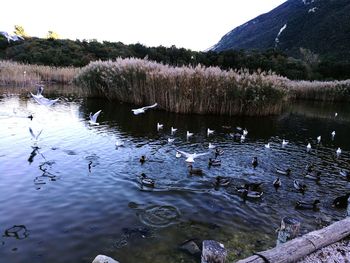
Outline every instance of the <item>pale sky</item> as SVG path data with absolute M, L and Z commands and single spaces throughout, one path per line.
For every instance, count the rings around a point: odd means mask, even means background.
M 121 41 L 125 44 L 141 43 L 147 46 L 157 46 L 162 45 L 168 47 L 172 45 L 198 51 L 202 51 L 217 43 L 221 37 L 234 28 L 261 14 L 268 12 L 287 0 L 175 0 L 104 0 L 94 1 L 88 0 L 84 1 L 70 0 L 6 0 L 1 2 L 0 30 L 13 33 L 14 25 L 22 25 L 29 36 L 46 37 L 48 30 L 56 32 L 61 38 L 78 39 L 96 39 L 100 41 L 106 40 L 113 42 Z

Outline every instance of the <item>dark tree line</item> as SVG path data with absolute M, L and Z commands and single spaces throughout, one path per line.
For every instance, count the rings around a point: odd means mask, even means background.
M 291 79 L 317 79 L 321 80 L 330 79 L 346 79 L 350 78 L 350 63 L 344 62 L 338 62 L 332 57 L 321 58 L 315 63 L 305 59 L 294 59 L 281 52 L 273 49 L 264 51 L 252 51 L 234 50 L 219 52 L 207 51 L 209 52 L 197 52 L 182 48 L 157 46 L 159 47 L 149 47 L 139 44 L 126 45 L 120 42 L 107 42 L 71 40 L 28 38 L 24 41 L 10 42 L 9 44 L 6 39 L 0 37 L 0 59 L 10 60 L 32 64 L 36 64 L 54 66 L 72 66 L 79 67 L 87 65 L 91 61 L 113 59 L 119 57 L 125 58 L 129 57 L 144 58 L 175 66 L 190 65 L 194 66 L 198 64 L 206 66 L 217 66 L 223 69 L 234 69 L 247 68 L 253 71 L 259 69 L 266 71 L 270 70 L 287 77 Z

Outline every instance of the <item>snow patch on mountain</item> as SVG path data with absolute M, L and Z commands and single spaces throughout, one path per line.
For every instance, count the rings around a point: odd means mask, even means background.
M 287 24 L 285 24 L 279 31 L 275 39 L 275 43 L 276 47 L 279 42 L 279 38 L 282 32 L 287 28 Z

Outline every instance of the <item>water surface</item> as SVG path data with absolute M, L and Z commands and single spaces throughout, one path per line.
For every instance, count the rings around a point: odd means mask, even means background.
M 274 246 L 276 237 L 275 230 L 284 216 L 293 216 L 301 220 L 303 234 L 345 217 L 345 210 L 331 208 L 332 199 L 349 191 L 349 183 L 338 174 L 341 169 L 349 170 L 349 137 L 350 109 L 348 105 L 334 105 L 314 103 L 301 103 L 294 105 L 281 115 L 265 118 L 186 115 L 179 115 L 151 109 L 142 115 L 135 116 L 131 113 L 132 105 L 97 99 L 83 99 L 64 95 L 59 103 L 51 107 L 40 106 L 28 96 L 4 95 L 0 99 L 0 259 L 5 262 L 91 262 L 97 254 L 106 254 L 124 263 L 135 262 L 200 262 L 179 249 L 178 245 L 186 239 L 195 238 L 200 242 L 205 239 L 214 239 L 223 243 L 229 250 L 231 260 L 241 258 L 254 252 Z M 213 154 L 195 160 L 194 166 L 204 169 L 205 176 L 190 176 L 184 158 L 175 158 L 176 148 L 188 152 L 207 152 L 209 142 L 221 147 L 224 151 L 221 167 L 208 168 L 208 160 Z M 243 200 L 234 188 L 246 182 L 263 182 L 264 196 L 259 200 Z M 296 200 L 310 201 L 316 198 L 321 200 L 320 212 L 294 210 Z M 313 164 L 323 173 L 319 183 L 304 178 L 306 164 Z M 281 176 L 282 186 L 277 192 L 271 184 L 277 176 L 275 168 L 283 169 L 292 168 L 291 177 Z M 249 132 L 245 142 L 234 140 L 229 134 L 236 131 L 235 126 L 246 127 Z M 213 188 L 213 182 L 218 175 L 231 177 L 232 183 L 227 187 Z M 155 188 L 143 187 L 138 180 L 141 172 L 155 180 Z M 293 179 L 302 180 L 309 187 L 304 195 L 293 189 Z M 91 126 L 88 122 L 88 114 L 102 109 L 98 126 Z M 43 130 L 37 143 L 30 137 L 29 126 L 36 133 Z M 258 157 L 259 165 L 254 169 L 250 163 L 254 156 Z M 124 147 L 116 148 L 115 143 L 118 139 L 125 142 Z M 142 166 L 139 161 L 140 155 L 145 155 L 148 159 Z M 214 135 L 207 137 L 206 132 L 208 127 L 215 130 Z M 187 141 L 185 134 L 188 129 L 195 135 Z M 170 135 L 170 126 L 179 128 L 174 136 Z M 156 131 L 157 122 L 164 124 L 164 130 Z M 337 147 L 342 147 L 342 153 L 338 158 L 335 153 Z M 286 147 L 280 146 L 283 138 L 290 141 Z M 311 153 L 306 151 L 306 145 L 309 141 L 312 145 Z M 175 142 L 170 144 L 166 141 L 170 137 L 175 137 Z M 315 143 L 318 135 L 322 136 L 321 144 Z M 337 133 L 333 141 L 330 134 L 334 129 Z M 272 145 L 269 150 L 263 146 L 268 142 Z M 31 114 L 35 117 L 32 121 L 26 117 Z M 335 110 L 339 115 L 334 118 Z

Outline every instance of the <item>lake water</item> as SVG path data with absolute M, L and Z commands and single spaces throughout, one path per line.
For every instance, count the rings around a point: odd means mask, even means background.
M 26 96 L 5 95 L 0 98 L 0 258 L 2 262 L 91 262 L 96 255 L 103 254 L 116 258 L 122 263 L 141 262 L 199 262 L 198 258 L 192 257 L 179 249 L 179 243 L 194 237 L 199 243 L 205 239 L 212 239 L 222 242 L 229 251 L 229 259 L 237 259 L 274 246 L 276 238 L 275 231 L 283 216 L 294 216 L 302 221 L 301 233 L 305 233 L 345 217 L 346 210 L 331 208 L 333 199 L 349 191 L 349 183 L 338 173 L 342 169 L 349 170 L 350 148 L 349 130 L 350 116 L 350 105 L 339 104 L 301 103 L 291 106 L 280 116 L 252 118 L 243 117 L 180 115 L 153 109 L 136 116 L 132 114 L 130 105 L 98 99 L 65 98 L 51 107 L 42 106 Z M 208 152 L 209 141 L 224 150 L 221 167 L 208 167 L 208 157 L 214 157 L 213 153 L 195 160 L 194 166 L 202 168 L 205 174 L 201 176 L 190 175 L 184 158 L 175 158 L 176 149 L 192 153 Z M 235 188 L 247 182 L 263 182 L 263 197 L 258 200 L 243 200 Z M 320 211 L 298 211 L 294 207 L 297 200 L 311 201 L 315 199 L 321 200 Z M 304 178 L 306 165 L 313 163 L 322 173 L 320 182 Z M 271 182 L 277 177 L 276 169 L 292 168 L 291 177 L 280 175 L 282 187 L 276 191 Z M 228 134 L 235 131 L 235 126 L 246 127 L 249 132 L 244 142 L 236 141 Z M 213 188 L 215 177 L 220 175 L 232 178 L 229 187 Z M 148 188 L 140 185 L 139 177 L 142 172 L 156 181 L 154 188 Z M 88 125 L 89 113 L 102 109 L 98 126 Z M 308 187 L 304 195 L 293 188 L 294 178 L 304 182 Z M 29 132 L 29 126 L 36 133 L 43 130 L 36 145 Z M 254 169 L 250 163 L 255 155 L 260 164 Z M 118 139 L 124 141 L 124 147 L 116 148 L 115 143 Z M 208 138 L 206 128 L 214 129 L 215 133 Z M 310 153 L 306 152 L 306 145 L 309 141 L 313 147 Z M 138 161 L 143 154 L 148 159 L 143 165 Z M 164 124 L 164 128 L 158 132 L 156 128 L 157 122 Z M 178 128 L 174 136 L 170 135 L 170 126 Z M 193 132 L 194 136 L 186 140 L 186 130 Z M 282 138 L 290 142 L 285 148 L 281 146 Z M 338 158 L 335 153 L 337 147 L 341 147 L 342 153 Z M 169 137 L 175 137 L 174 144 L 166 142 Z M 337 133 L 333 141 L 330 134 L 334 129 Z M 317 145 L 316 138 L 321 134 L 322 142 Z M 33 113 L 33 121 L 25 117 Z M 270 150 L 263 146 L 268 142 L 271 146 Z

